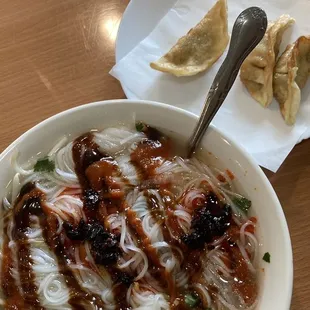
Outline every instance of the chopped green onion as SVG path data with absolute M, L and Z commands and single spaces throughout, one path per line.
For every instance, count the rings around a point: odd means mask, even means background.
M 235 205 L 242 211 L 246 213 L 247 213 L 250 208 L 251 208 L 252 202 L 246 198 L 244 197 L 234 197 L 236 198 L 232 198 L 234 199 L 232 200 Z
M 144 128 L 144 124 L 142 122 L 138 122 L 137 124 L 136 122 L 136 129 L 138 132 L 142 132 Z
M 266 252 L 263 257 L 263 260 L 268 263 L 270 263 L 270 260 L 271 256 L 269 252 Z
M 187 306 L 191 308 L 193 308 L 197 306 L 200 302 L 200 299 L 198 295 L 193 293 L 189 294 L 187 294 L 185 295 L 185 299 L 184 299 Z
M 34 166 L 34 171 L 37 172 L 53 172 L 55 168 L 55 163 L 47 157 L 43 157 L 45 158 L 38 159 L 35 165 Z

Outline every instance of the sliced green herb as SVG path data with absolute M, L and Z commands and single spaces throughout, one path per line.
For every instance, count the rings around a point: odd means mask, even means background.
M 200 302 L 200 299 L 198 295 L 193 293 L 189 294 L 187 294 L 185 295 L 185 299 L 184 299 L 187 306 L 191 308 L 193 308 L 197 306 Z
M 142 132 L 144 128 L 144 124 L 141 122 L 137 122 L 136 125 L 136 129 L 138 132 Z
M 270 260 L 271 256 L 269 252 L 266 252 L 263 257 L 263 260 L 268 263 L 270 263 Z
M 43 157 L 45 158 L 38 159 L 35 165 L 34 166 L 34 171 L 37 172 L 53 172 L 55 168 L 55 163 L 47 157 Z
M 246 198 L 244 197 L 238 198 L 240 197 L 234 197 L 236 198 L 232 198 L 234 199 L 232 200 L 235 205 L 241 210 L 246 213 L 247 213 L 250 208 L 251 208 L 252 202 Z

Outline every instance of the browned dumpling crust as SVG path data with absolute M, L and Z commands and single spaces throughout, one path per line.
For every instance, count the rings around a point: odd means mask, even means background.
M 288 125 L 292 125 L 295 123 L 297 114 L 300 106 L 301 94 L 301 90 L 305 85 L 310 73 L 310 36 L 301 36 L 292 44 L 288 45 L 283 53 L 278 60 L 276 65 L 273 79 L 274 95 L 280 106 L 280 109 L 285 121 Z
M 227 21 L 227 7 L 226 0 L 218 0 L 216 3 L 199 23 L 184 36 L 180 38 L 170 51 L 158 60 L 149 64 L 152 68 L 163 72 L 167 72 L 177 76 L 191 76 L 208 69 L 214 64 L 223 53 L 227 46 L 229 39 Z
M 280 45 L 284 31 L 295 22 L 290 16 L 286 14 L 281 16 L 275 22 L 269 22 L 266 33 L 261 41 L 245 60 L 241 67 L 240 76 L 241 80 L 253 98 L 264 107 L 266 107 L 271 103 L 273 96 L 273 72 Z

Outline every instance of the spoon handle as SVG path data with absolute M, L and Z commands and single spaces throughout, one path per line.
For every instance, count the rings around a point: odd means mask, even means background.
M 236 20 L 233 27 L 230 45 L 227 55 L 220 68 L 214 80 L 204 104 L 204 107 L 198 122 L 192 135 L 189 141 L 188 150 L 188 157 L 191 157 L 201 140 L 206 130 L 220 107 L 225 99 L 233 84 L 236 78 L 241 65 L 245 59 L 261 40 L 265 33 L 267 26 L 267 17 L 265 12 L 261 9 L 257 7 L 251 7 L 241 12 L 241 13 Z

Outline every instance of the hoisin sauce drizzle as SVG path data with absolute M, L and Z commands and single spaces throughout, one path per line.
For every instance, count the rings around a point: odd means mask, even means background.
M 101 201 L 99 205 L 99 209 L 90 209 L 86 207 L 84 202 L 83 210 L 87 218 L 88 222 L 98 221 L 104 224 L 107 216 L 115 212 L 121 212 L 123 209 L 124 198 L 122 195 L 122 189 L 113 184 L 112 177 L 112 173 L 120 173 L 117 164 L 112 157 L 101 152 L 98 145 L 93 140 L 93 134 L 86 134 L 79 137 L 74 141 L 72 150 L 73 158 L 75 165 L 75 170 L 83 190 L 92 189 L 98 191 L 101 197 Z M 114 299 L 116 303 L 117 309 L 128 309 L 131 307 L 127 304 L 126 297 L 128 287 L 117 281 L 119 271 L 116 265 L 110 265 L 104 267 L 109 274 L 114 283 L 113 290 Z M 127 182 L 124 177 L 122 181 Z M 112 188 L 113 194 L 110 193 Z

